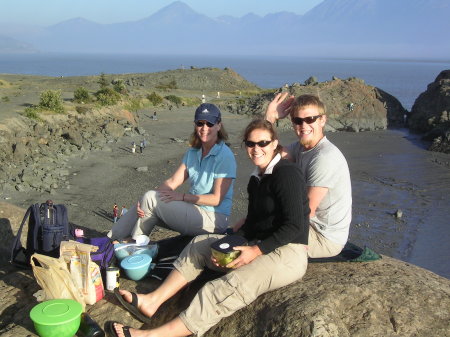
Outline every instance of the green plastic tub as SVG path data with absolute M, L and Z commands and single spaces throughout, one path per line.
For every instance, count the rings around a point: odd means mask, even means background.
M 67 299 L 56 299 L 43 302 L 35 306 L 30 312 L 30 317 L 34 324 L 37 334 L 42 337 L 71 337 L 75 335 L 79 328 L 81 319 L 82 305 L 75 300 Z

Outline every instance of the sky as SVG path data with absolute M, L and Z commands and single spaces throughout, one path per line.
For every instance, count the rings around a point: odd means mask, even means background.
M 149 16 L 176 0 L 0 0 L 0 23 L 6 23 L 25 24 L 45 26 L 52 25 L 69 19 L 81 17 L 99 23 L 114 23 L 138 20 Z M 240 17 L 251 12 L 261 16 L 271 13 L 286 11 L 298 14 L 303 14 L 324 0 L 202 0 L 181 0 L 198 13 L 213 17 L 224 15 L 230 15 L 236 17 Z

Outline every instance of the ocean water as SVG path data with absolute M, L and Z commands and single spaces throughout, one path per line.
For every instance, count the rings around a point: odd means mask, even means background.
M 231 68 L 248 80 L 263 88 L 276 88 L 297 82 L 302 83 L 311 76 L 315 76 L 319 81 L 331 80 L 332 76 L 341 78 L 356 77 L 364 79 L 367 84 L 375 86 L 396 97 L 406 109 L 410 110 L 415 100 L 437 76 L 442 70 L 450 69 L 450 61 L 435 62 L 425 61 L 328 59 L 322 58 L 268 57 L 261 56 L 249 57 L 229 57 L 173 55 L 169 56 L 139 55 L 117 54 L 119 55 L 101 54 L 92 55 L 88 54 L 31 54 L 29 55 L 0 55 L 0 73 L 22 74 L 56 76 L 73 76 L 96 75 L 102 73 L 113 74 L 153 72 L 192 67 L 206 67 Z

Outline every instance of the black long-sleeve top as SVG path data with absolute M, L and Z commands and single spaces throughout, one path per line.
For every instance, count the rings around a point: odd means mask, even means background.
M 243 236 L 248 240 L 261 240 L 257 245 L 264 254 L 270 253 L 277 248 L 290 243 L 308 244 L 309 222 L 309 215 L 310 211 L 306 188 L 303 175 L 300 169 L 294 164 L 285 160 L 280 160 L 274 167 L 271 174 L 265 174 L 259 179 L 255 176 L 251 176 L 247 189 L 249 198 L 247 218 L 240 230 L 236 233 Z

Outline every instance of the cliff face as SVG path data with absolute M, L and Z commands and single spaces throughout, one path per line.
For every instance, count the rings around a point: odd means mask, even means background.
M 377 88 L 365 84 L 363 80 L 355 78 L 350 78 L 346 80 L 335 78 L 333 80 L 319 83 L 312 78 L 304 84 L 295 83 L 282 89 L 287 91 L 294 96 L 305 94 L 311 94 L 318 95 L 325 105 L 327 110 L 327 131 L 351 131 L 355 132 L 364 131 L 385 129 L 389 126 L 398 126 L 403 125 L 403 119 L 406 111 L 401 104 L 396 98 Z M 242 113 L 251 115 L 264 113 L 267 105 L 273 97 L 272 93 L 258 95 L 247 100 L 242 100 L 235 105 L 228 106 L 229 110 L 238 113 Z
M 239 337 L 244 336 L 295 336 L 306 337 L 319 336 L 323 337 L 350 336 L 354 337 L 381 336 L 448 336 L 450 316 L 450 280 L 418 267 L 384 256 L 383 259 L 374 262 L 356 263 L 310 263 L 303 279 L 293 284 L 259 297 L 256 301 L 220 322 L 208 331 L 205 336 Z M 22 336 L 35 336 L 33 325 L 29 317 L 29 312 L 37 303 L 33 294 L 40 289 L 30 271 L 17 270 L 0 260 L 0 287 L 4 295 L 0 301 L 0 315 L 2 319 L 0 325 L 0 335 L 5 337 Z M 107 320 L 115 320 L 134 327 L 141 327 L 142 323 L 136 320 L 123 309 L 111 293 L 107 293 L 106 297 L 94 305 L 86 307 L 89 314 L 102 326 Z M 161 307 L 153 319 L 152 327 L 158 326 L 174 317 L 187 306 L 203 282 L 196 281 Z M 0 226 L 3 231 L 7 228 L 16 234 L 20 219 L 12 216 L 21 210 L 0 201 L 1 220 L 7 220 L 9 226 Z M 136 282 L 122 278 L 120 280 L 122 288 L 142 292 L 152 291 L 159 283 L 155 279 L 146 279 Z M 6 242 L 2 239 L 2 247 Z
M 437 77 L 434 82 L 429 84 L 426 91 L 420 94 L 413 105 L 408 124 L 412 131 L 420 133 L 424 133 L 424 139 L 428 140 L 433 142 L 429 150 L 450 153 L 450 70 L 443 70 Z

